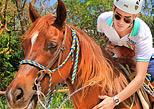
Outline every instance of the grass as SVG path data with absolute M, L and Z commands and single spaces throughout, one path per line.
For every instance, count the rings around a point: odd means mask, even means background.
M 58 108 L 60 105 L 65 99 L 68 95 L 70 93 L 66 92 L 67 93 L 63 92 L 61 93 L 57 93 L 53 96 L 51 106 L 51 108 Z M 9 107 L 7 105 L 6 99 L 4 95 L 0 95 L 0 109 L 9 109 Z M 70 108 L 68 109 L 73 109 L 73 105 L 72 100 L 68 100 L 67 103 L 66 101 L 62 107 L 63 108 L 68 108 L 66 109 Z M 41 107 L 39 105 L 38 109 Z
M 68 95 L 68 93 L 63 93 L 65 92 L 61 93 L 56 93 L 53 98 L 52 101 L 52 108 L 58 108 Z M 73 105 L 71 100 L 69 100 L 65 103 L 64 104 L 62 107 L 63 108 L 73 108 Z

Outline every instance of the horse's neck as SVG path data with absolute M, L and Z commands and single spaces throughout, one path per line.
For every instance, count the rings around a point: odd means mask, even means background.
M 76 92 L 72 97 L 71 95 L 71 98 L 73 102 L 74 108 L 77 109 L 81 108 L 88 109 L 92 108 L 100 102 L 99 98 L 98 100 L 98 95 L 100 95 L 100 89 L 98 87 L 92 86 L 88 87 L 90 86 L 85 87 L 88 88 L 88 89 L 85 94 L 85 96 L 84 96 L 82 91 L 85 89 L 81 89 L 83 88 L 81 87 L 80 86 L 81 90 Z M 67 79 L 66 82 L 69 88 L 70 94 L 79 89 L 80 88 L 77 88 L 78 81 L 80 81 L 80 79 L 81 78 L 77 77 L 75 83 L 73 84 L 71 84 L 71 79 Z
M 66 81 L 67 84 L 69 89 L 70 94 L 72 94 L 75 90 L 76 89 L 75 85 L 71 84 L 71 79 L 68 78 Z M 78 101 L 79 99 L 76 93 L 75 95 L 71 96 L 71 99 L 73 103 L 75 109 L 79 107 L 76 105 L 81 103 Z M 74 84 L 76 84 L 75 82 Z

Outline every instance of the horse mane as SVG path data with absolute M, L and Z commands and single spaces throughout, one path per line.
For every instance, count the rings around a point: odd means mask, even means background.
M 79 82 L 78 80 L 78 88 L 86 85 L 90 83 L 90 82 L 94 82 L 96 86 L 101 87 L 101 93 L 105 95 L 112 96 L 120 92 L 128 83 L 125 77 L 120 77 L 123 76 L 118 69 L 118 67 L 115 67 L 114 62 L 111 60 L 110 60 L 107 58 L 109 54 L 104 50 L 103 49 L 103 52 L 100 46 L 94 39 L 90 38 L 87 34 L 80 30 L 74 27 L 73 27 L 76 31 L 79 39 L 80 45 L 80 51 L 83 51 L 81 52 L 80 53 L 80 61 L 78 69 L 78 73 L 80 80 Z M 85 95 L 88 89 L 84 89 L 86 90 L 83 90 L 83 96 Z M 107 56 L 104 55 L 107 54 Z

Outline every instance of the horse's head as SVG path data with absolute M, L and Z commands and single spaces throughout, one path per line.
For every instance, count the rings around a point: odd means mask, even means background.
M 71 42 L 64 41 L 65 39 L 66 34 L 65 30 L 66 9 L 64 4 L 62 0 L 58 0 L 57 12 L 57 16 L 50 15 L 42 17 L 32 8 L 31 4 L 30 3 L 29 10 L 29 16 L 32 23 L 32 27 L 24 34 L 25 37 L 22 43 L 23 51 L 24 49 L 25 60 L 30 60 L 38 63 L 51 69 L 53 69 L 57 68 L 60 62 L 58 61 L 60 57 L 61 62 L 65 60 L 65 58 L 69 52 L 71 44 Z M 32 103 L 32 102 L 35 104 L 34 107 L 36 106 L 36 97 L 35 93 L 36 91 L 36 87 L 34 83 L 35 79 L 38 75 L 38 73 L 41 69 L 33 65 L 27 63 L 25 64 L 21 64 L 21 65 L 14 79 L 11 83 L 7 89 L 6 94 L 7 99 L 8 103 L 11 108 L 25 108 L 33 104 Z M 55 71 L 52 75 L 52 82 L 51 89 L 58 83 L 64 81 L 69 75 L 70 71 L 65 69 L 71 67 L 71 65 L 66 65 L 69 63 L 66 63 L 65 68 L 59 71 L 59 70 Z M 46 94 L 49 86 L 49 77 L 46 73 L 42 78 L 41 81 L 42 91 L 45 95 Z M 62 57 L 60 56 L 61 52 L 60 48 L 64 45 L 65 45 L 65 51 L 62 55 Z M 66 71 L 69 73 L 62 74 L 59 72 L 63 72 Z M 67 37 L 66 39 L 68 40 L 72 40 Z M 67 60 L 71 63 L 71 59 Z M 53 60 L 52 62 L 50 61 Z

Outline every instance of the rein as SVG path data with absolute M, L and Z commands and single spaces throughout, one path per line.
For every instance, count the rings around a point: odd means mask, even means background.
M 71 49 L 68 55 L 64 61 L 65 62 L 63 62 L 59 65 L 57 66 L 59 67 L 52 70 L 48 69 L 51 68 L 58 59 L 58 57 L 60 62 L 62 55 L 63 51 L 64 53 L 66 40 L 67 34 L 67 28 L 65 25 L 65 33 L 63 41 L 61 46 L 58 51 L 56 55 L 49 63 L 45 68 L 43 65 L 42 65 L 38 63 L 31 60 L 22 60 L 20 63 L 19 67 L 23 64 L 27 64 L 32 65 L 41 69 L 43 70 L 39 71 L 38 76 L 36 77 L 34 82 L 36 86 L 36 92 L 38 96 L 38 99 L 41 105 L 46 109 L 47 106 L 47 109 L 51 108 L 50 107 L 51 101 L 53 94 L 56 90 L 54 89 L 51 91 L 50 87 L 51 89 L 52 76 L 51 74 L 55 71 L 62 67 L 67 61 L 70 57 L 72 54 L 72 67 L 74 63 L 74 66 L 72 76 L 72 84 L 74 84 L 76 74 L 77 70 L 78 63 L 79 51 L 79 43 L 77 35 L 75 31 L 76 30 L 73 30 L 68 24 L 67 26 L 71 29 L 72 33 L 72 37 L 73 39 Z M 45 74 L 48 74 L 49 76 L 49 84 L 48 91 L 46 97 L 47 97 L 49 98 L 45 100 L 48 100 L 48 102 L 45 107 L 44 105 L 40 100 L 39 96 L 41 95 L 45 98 L 43 93 L 41 92 L 41 88 L 40 84 L 43 79 L 45 76 Z

